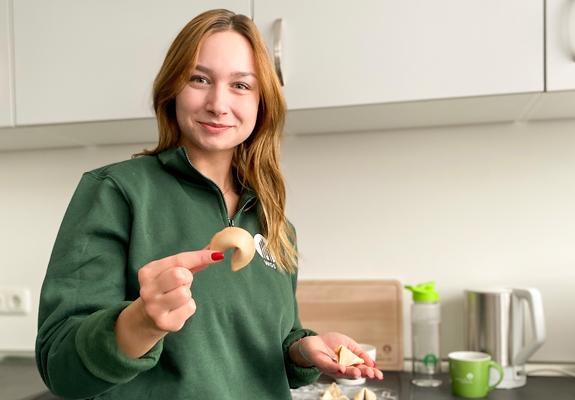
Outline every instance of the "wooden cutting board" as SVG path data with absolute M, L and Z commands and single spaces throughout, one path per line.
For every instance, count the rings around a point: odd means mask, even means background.
M 299 280 L 296 295 L 299 306 L 299 315 L 303 326 L 319 333 L 334 331 L 343 333 L 351 337 L 359 343 L 371 344 L 376 346 L 376 359 L 378 367 L 383 370 L 403 370 L 403 365 L 402 284 L 396 280 Z

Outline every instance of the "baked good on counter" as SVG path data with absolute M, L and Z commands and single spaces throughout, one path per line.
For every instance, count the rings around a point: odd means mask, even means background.
M 321 400 L 349 400 L 349 399 L 341 390 L 338 385 L 334 382 L 329 386 L 323 394 L 321 398 Z
M 377 398 L 374 392 L 366 388 L 363 388 L 355 394 L 353 398 L 353 400 L 376 400 Z
M 246 266 L 252 259 L 255 253 L 255 241 L 251 234 L 247 231 L 238 227 L 227 227 L 216 233 L 212 238 L 208 246 L 208 249 L 223 252 L 231 248 L 235 248 L 231 258 L 231 269 L 235 272 Z
M 321 398 L 321 400 L 349 400 L 349 398 L 344 394 L 339 386 L 334 382 L 329 386 L 323 394 Z

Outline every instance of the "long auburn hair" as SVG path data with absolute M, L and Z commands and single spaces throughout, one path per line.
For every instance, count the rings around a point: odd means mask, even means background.
M 181 132 L 176 118 L 175 98 L 188 82 L 190 70 L 195 66 L 201 45 L 207 36 L 214 33 L 231 30 L 243 35 L 249 42 L 253 51 L 260 92 L 260 99 L 255 127 L 249 138 L 235 148 L 231 165 L 236 171 L 241 185 L 255 190 L 260 203 L 258 212 L 264 234 L 267 240 L 267 249 L 272 255 L 281 269 L 288 272 L 294 272 L 297 267 L 297 252 L 295 242 L 295 233 L 285 216 L 286 190 L 279 159 L 281 138 L 285 121 L 286 107 L 279 80 L 272 66 L 264 41 L 252 20 L 246 16 L 223 9 L 215 9 L 200 14 L 190 21 L 180 32 L 170 46 L 161 68 L 154 82 L 153 91 L 153 103 L 159 130 L 159 142 L 153 150 L 146 150 L 136 155 L 155 155 L 165 150 L 179 146 L 181 142 Z

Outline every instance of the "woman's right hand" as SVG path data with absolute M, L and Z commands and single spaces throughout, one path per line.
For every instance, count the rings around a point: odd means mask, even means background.
M 180 330 L 184 324 L 196 311 L 196 305 L 192 295 L 191 287 L 193 279 L 193 274 L 206 268 L 212 263 L 222 260 L 225 255 L 221 252 L 206 250 L 198 250 L 200 251 L 184 252 L 151 262 L 142 267 L 138 272 L 138 278 L 140 285 L 140 297 L 145 315 L 149 320 L 152 329 L 156 329 L 162 332 L 174 332 Z
M 115 330 L 118 346 L 128 357 L 139 358 L 145 354 L 164 336 L 168 333 L 180 330 L 186 322 L 196 311 L 196 305 L 192 295 L 191 287 L 193 279 L 193 274 L 207 268 L 210 264 L 223 260 L 224 254 L 220 251 L 203 250 L 184 252 L 153 261 L 143 266 L 138 273 L 138 278 L 140 285 L 140 297 L 122 311 L 117 320 Z

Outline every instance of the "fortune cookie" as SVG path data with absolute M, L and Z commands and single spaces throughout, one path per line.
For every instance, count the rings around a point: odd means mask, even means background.
M 235 248 L 231 258 L 231 269 L 235 272 L 246 266 L 252 259 L 255 253 L 255 244 L 254 239 L 248 231 L 238 227 L 227 227 L 216 233 L 212 238 L 208 246 L 208 249 L 223 252 L 231 248 Z
M 349 366 L 359 364 L 363 364 L 365 361 L 349 350 L 346 346 L 340 345 L 336 351 L 338 358 L 338 364 L 345 366 Z
M 323 394 L 321 398 L 321 400 L 349 400 L 349 399 L 341 390 L 338 385 L 334 382 L 329 386 Z
M 366 388 L 363 388 L 355 394 L 353 398 L 353 400 L 375 400 L 378 398 L 377 397 L 374 392 Z

